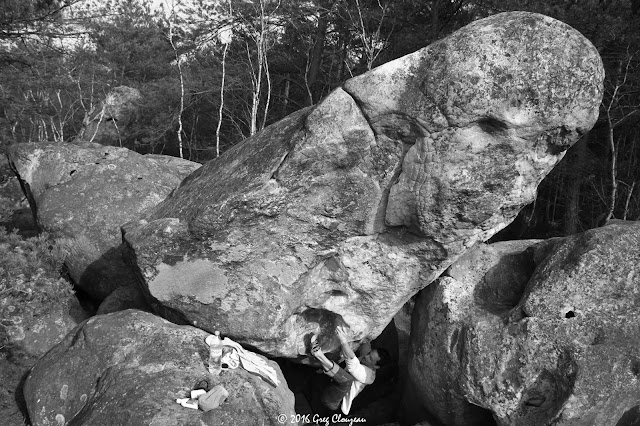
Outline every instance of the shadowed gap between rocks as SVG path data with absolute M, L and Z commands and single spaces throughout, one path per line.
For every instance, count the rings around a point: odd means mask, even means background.
M 615 425 L 617 426 L 640 426 L 640 405 L 636 405 L 625 412 Z
M 377 370 L 375 383 L 365 387 L 354 401 L 349 417 L 358 417 L 366 419 L 367 423 L 373 425 L 394 422 L 398 420 L 400 397 L 400 384 L 398 380 L 398 336 L 393 319 L 383 331 L 380 336 L 371 342 L 373 349 L 383 348 L 388 351 L 392 359 L 391 363 Z M 280 366 L 289 386 L 296 399 L 295 405 L 296 413 L 303 415 L 308 414 L 312 417 L 322 411 L 319 401 L 320 394 L 325 387 L 330 384 L 331 379 L 320 372 L 320 366 L 305 365 L 288 358 L 278 358 L 274 359 Z M 306 317 L 319 319 L 334 314 L 320 309 L 310 309 Z M 334 357 L 336 353 L 330 353 L 328 357 Z M 342 318 L 335 318 L 334 321 L 339 322 Z M 324 338 L 335 338 L 332 336 L 323 336 Z
M 104 314 L 129 309 L 137 309 L 151 312 L 152 308 L 145 298 L 143 292 L 144 288 L 136 275 L 135 267 L 126 262 L 124 256 L 124 244 L 110 249 L 104 253 L 96 260 L 87 266 L 81 277 L 77 287 L 81 289 L 88 288 L 96 289 L 98 294 L 87 294 L 98 305 L 96 314 Z M 181 324 L 186 323 L 177 317 L 176 322 Z
M 28 368 L 22 375 L 16 388 L 13 397 L 15 403 L 20 412 L 23 416 L 25 420 L 25 425 L 31 425 L 31 423 L 28 412 L 26 399 L 25 399 L 23 390 L 24 388 L 25 382 L 31 370 Z M 28 364 L 31 364 L 35 362 L 35 357 L 34 360 Z M 20 363 L 16 363 L 16 365 L 20 365 Z

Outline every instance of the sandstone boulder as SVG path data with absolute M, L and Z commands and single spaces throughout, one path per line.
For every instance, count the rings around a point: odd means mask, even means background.
M 304 353 L 309 332 L 318 332 L 326 350 L 338 346 L 332 339 L 334 324 L 345 321 L 359 339 L 376 337 L 410 297 L 433 280 L 466 250 L 509 224 L 521 207 L 533 200 L 538 183 L 562 156 L 564 151 L 595 123 L 602 92 L 603 66 L 595 48 L 577 31 L 548 17 L 516 11 L 480 20 L 420 51 L 394 61 L 346 82 L 315 107 L 297 112 L 261 132 L 189 176 L 172 196 L 139 221 L 124 226 L 129 262 L 139 267 L 147 296 L 158 312 L 169 318 L 183 320 L 209 331 L 218 329 L 270 354 L 291 357 Z
M 101 102 L 86 115 L 83 123 L 83 127 L 78 136 L 77 141 L 94 142 L 103 145 L 123 146 L 122 143 L 127 136 L 127 132 L 129 124 L 136 120 L 142 100 L 142 95 L 138 89 L 133 88 L 126 86 L 118 86 L 109 92 Z
M 106 314 L 128 309 L 134 309 L 149 310 L 140 308 L 148 308 L 148 306 L 141 291 L 135 286 L 121 286 L 112 291 L 100 304 L 96 312 L 96 315 Z
M 111 314 L 95 316 L 79 326 L 35 365 L 25 382 L 24 393 L 31 422 L 35 426 L 57 424 L 95 425 L 110 426 L 137 425 L 278 425 L 278 415 L 283 414 L 289 420 L 295 417 L 293 397 L 276 362 L 267 361 L 278 373 L 280 384 L 277 388 L 241 368 L 223 371 L 219 376 L 211 376 L 207 370 L 209 349 L 204 340 L 208 334 L 191 326 L 177 326 L 151 314 L 132 309 Z M 203 379 L 212 387 L 221 383 L 229 393 L 227 400 L 217 408 L 208 412 L 186 408 L 176 403 L 176 399 L 186 397 Z
M 531 242 L 501 243 L 480 247 L 465 255 L 447 271 L 444 277 L 420 293 L 415 306 L 412 324 L 408 395 L 415 395 L 408 407 L 408 415 L 414 421 L 432 414 L 444 425 L 482 425 L 483 417 L 494 418 L 498 425 L 523 426 L 546 425 L 605 425 L 633 424 L 628 421 L 639 401 L 640 342 L 640 222 L 613 224 L 567 238 L 543 242 L 524 250 Z
M 69 253 L 65 262 L 73 281 L 94 298 L 101 300 L 122 284 L 133 281 L 131 273 L 121 259 L 117 247 L 122 243 L 120 225 L 136 217 L 144 211 L 158 204 L 176 187 L 186 175 L 198 168 L 199 164 L 173 157 L 143 156 L 127 149 L 93 144 L 31 144 L 12 145 L 9 149 L 9 158 L 21 181 L 37 218 L 38 225 L 56 239 L 64 239 Z
M 75 295 L 70 294 L 65 297 L 60 295 L 53 300 L 49 299 L 47 305 L 37 301 L 32 301 L 25 306 L 16 304 L 16 300 L 6 296 L 0 297 L 0 425 L 18 425 L 24 423 L 24 416 L 22 411 L 24 407 L 21 386 L 25 376 L 38 359 L 59 342 L 74 328 L 89 317 L 79 304 Z

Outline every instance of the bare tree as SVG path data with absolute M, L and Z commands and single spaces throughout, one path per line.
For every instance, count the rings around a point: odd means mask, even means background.
M 633 59 L 634 55 L 627 50 L 626 61 L 623 69 L 622 60 L 618 70 L 618 75 L 623 75 L 617 79 L 614 85 L 610 99 L 605 111 L 606 120 L 608 133 L 607 132 L 609 146 L 611 157 L 610 171 L 611 185 L 609 196 L 609 203 L 608 210 L 605 220 L 606 222 L 614 217 L 614 212 L 617 199 L 618 186 L 617 173 L 617 150 L 615 134 L 615 129 L 629 117 L 638 113 L 638 108 L 634 108 L 629 112 L 624 111 L 620 103 L 622 96 L 620 92 L 626 85 L 629 74 L 629 69 Z M 614 108 L 619 110 L 618 118 L 614 119 Z
M 250 118 L 250 135 L 254 135 L 259 130 L 264 128 L 269 108 L 271 93 L 271 83 L 267 53 L 269 49 L 269 18 L 266 13 L 265 8 L 266 0 L 259 0 L 259 15 L 257 28 L 254 28 L 252 37 L 256 47 L 256 58 L 254 63 L 248 43 L 245 44 L 251 70 L 252 88 L 252 100 Z M 263 116 L 260 129 L 258 127 L 258 121 L 259 109 L 262 92 L 262 84 L 263 74 L 267 82 L 267 90 Z M 275 8 L 279 8 L 279 2 Z
M 388 8 L 387 4 L 383 5 L 380 0 L 377 3 L 380 9 L 381 15 L 374 30 L 369 29 L 364 20 L 362 12 L 363 9 L 359 0 L 355 0 L 357 16 L 354 17 L 349 11 L 350 18 L 358 29 L 358 38 L 360 39 L 366 63 L 367 70 L 371 70 L 374 62 L 385 47 L 389 39 L 390 33 L 384 38 L 382 34 L 382 26 L 387 14 Z
M 219 39 L 224 45 L 222 57 L 222 71 L 220 87 L 220 103 L 218 113 L 218 121 L 216 129 L 216 157 L 220 157 L 220 132 L 223 118 L 224 100 L 224 92 L 226 73 L 226 58 L 229 45 L 231 43 L 233 34 L 231 25 L 219 30 Z M 231 2 L 229 4 L 229 14 L 232 15 Z
M 176 17 L 175 14 L 175 8 L 176 4 L 174 0 L 172 0 L 171 4 L 167 4 L 170 8 L 170 14 L 168 20 L 169 27 L 168 38 L 173 50 L 178 71 L 180 83 L 180 104 L 178 114 L 178 127 L 177 134 L 179 153 L 180 158 L 184 158 L 182 132 L 183 134 L 183 122 L 182 117 L 184 110 L 185 86 L 181 63 L 177 47 L 176 46 L 174 38 L 174 32 L 175 28 L 174 23 Z

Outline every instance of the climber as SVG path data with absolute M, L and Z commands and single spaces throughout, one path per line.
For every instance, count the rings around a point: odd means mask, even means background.
M 347 365 L 344 369 L 326 357 L 316 339 L 314 334 L 311 339 L 311 354 L 321 363 L 324 373 L 332 378 L 332 382 L 323 392 L 321 396 L 321 403 L 327 409 L 335 411 L 340 407 L 343 414 L 348 415 L 353 401 L 365 386 L 373 383 L 376 376 L 376 370 L 391 360 L 388 352 L 381 348 L 372 350 L 369 342 L 361 347 L 361 354 L 358 358 L 350 347 L 346 329 L 342 326 L 338 326 L 335 331 L 341 345 L 341 353 Z

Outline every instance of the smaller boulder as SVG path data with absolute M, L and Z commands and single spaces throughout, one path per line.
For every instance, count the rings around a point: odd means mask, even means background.
M 443 277 L 420 293 L 413 313 L 407 394 L 417 395 L 408 409 L 416 420 L 430 412 L 444 425 L 483 425 L 482 415 L 502 426 L 573 425 L 617 426 L 628 423 L 640 398 L 640 350 L 637 343 L 640 339 L 640 222 L 618 222 L 569 237 L 542 242 L 525 249 L 531 242 L 512 242 L 483 245 L 468 253 L 452 266 Z
M 164 425 L 281 425 L 280 415 L 288 420 L 295 419 L 294 398 L 277 364 L 270 361 L 266 362 L 276 370 L 280 384 L 276 387 L 244 369 L 224 370 L 216 377 L 207 372 L 209 352 L 205 339 L 209 334 L 194 327 L 175 325 L 152 314 L 135 310 L 127 310 L 110 314 L 95 316 L 79 326 L 35 365 L 25 382 L 24 393 L 31 422 L 35 426 L 55 424 L 97 425 L 110 426 L 159 424 Z M 205 412 L 182 407 L 176 400 L 189 397 L 190 391 L 204 386 L 210 388 L 221 384 L 230 394 L 218 408 Z
M 85 141 L 98 143 L 102 145 L 106 145 L 123 146 L 123 142 L 127 137 L 128 126 L 137 119 L 142 99 L 142 95 L 138 89 L 125 86 L 118 86 L 109 92 L 97 108 L 93 108 L 85 117 L 82 128 L 76 141 Z
M 23 424 L 24 420 L 23 411 L 23 399 L 21 393 L 21 383 L 25 375 L 38 359 L 59 342 L 75 327 L 89 316 L 82 308 L 74 294 L 52 302 L 50 306 L 43 306 L 38 303 L 31 303 L 29 307 L 21 306 L 16 306 L 10 298 L 0 298 L 0 425 L 12 425 Z
M 102 301 L 98 308 L 96 315 L 111 313 L 128 309 L 134 309 L 151 311 L 151 309 L 148 305 L 142 292 L 135 286 L 123 286 L 117 288 Z
M 40 227 L 64 243 L 68 252 L 65 264 L 74 283 L 95 300 L 101 301 L 115 289 L 124 285 L 135 285 L 134 273 L 122 260 L 118 247 L 122 242 L 120 225 L 136 218 L 143 212 L 155 206 L 174 190 L 188 174 L 200 167 L 198 163 L 167 156 L 145 156 L 126 149 L 87 143 L 82 146 L 56 143 L 38 144 L 13 144 L 9 149 L 9 159 L 20 179 Z

